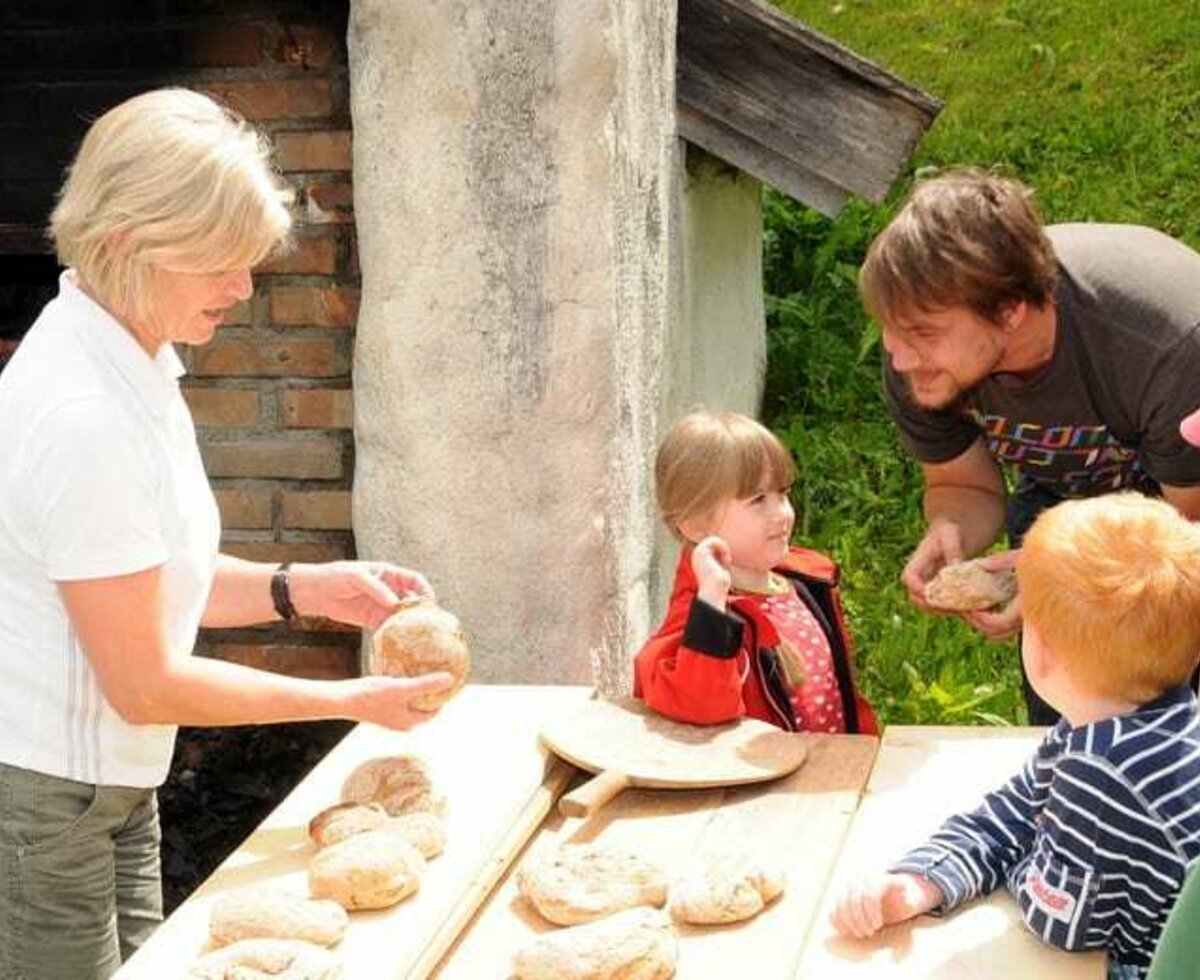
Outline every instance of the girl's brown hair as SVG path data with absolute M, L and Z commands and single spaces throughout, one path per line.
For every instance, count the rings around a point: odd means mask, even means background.
M 684 539 L 679 523 L 691 519 L 703 519 L 715 514 L 720 505 L 730 500 L 749 497 L 759 490 L 765 472 L 773 486 L 780 488 L 790 485 L 796 475 L 792 456 L 776 436 L 755 420 L 735 412 L 695 411 L 682 418 L 669 430 L 658 451 L 655 469 L 657 499 L 663 520 L 676 538 Z

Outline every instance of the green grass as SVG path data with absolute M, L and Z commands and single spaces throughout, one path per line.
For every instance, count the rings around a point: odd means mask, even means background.
M 958 621 L 921 615 L 909 605 L 897 580 L 903 562 L 921 535 L 920 474 L 899 448 L 879 396 L 879 338 L 856 302 L 855 276 L 868 242 L 892 215 L 918 171 L 960 165 L 998 166 L 1034 187 L 1047 221 L 1112 221 L 1152 225 L 1200 247 L 1200 14 L 1194 0 L 782 0 L 782 9 L 945 102 L 943 110 L 887 202 L 877 207 L 854 200 L 832 221 L 772 191 L 766 195 L 765 285 L 768 305 L 768 363 L 764 415 L 795 453 L 800 469 L 796 497 L 800 540 L 832 553 L 844 567 L 846 604 L 859 646 L 863 688 L 887 720 L 895 722 L 1024 722 L 1015 646 L 986 642 Z

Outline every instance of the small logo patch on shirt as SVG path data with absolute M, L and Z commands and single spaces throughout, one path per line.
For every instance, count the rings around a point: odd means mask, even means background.
M 1049 917 L 1068 924 L 1073 920 L 1077 898 L 1069 892 L 1049 884 L 1036 872 L 1031 870 L 1028 874 L 1026 883 L 1030 895 L 1035 905 Z

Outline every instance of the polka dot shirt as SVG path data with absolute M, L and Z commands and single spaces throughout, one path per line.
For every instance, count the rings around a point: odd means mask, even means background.
M 783 640 L 792 646 L 799 655 L 803 666 L 803 681 L 790 692 L 800 729 L 815 732 L 846 732 L 846 723 L 829 640 L 817 619 L 792 588 L 778 595 L 763 596 L 757 600 Z

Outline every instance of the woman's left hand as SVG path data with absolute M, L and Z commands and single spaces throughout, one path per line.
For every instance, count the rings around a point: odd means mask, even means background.
M 322 564 L 293 565 L 291 569 L 290 589 L 294 605 L 301 616 L 318 616 L 370 630 L 376 629 L 392 614 L 403 599 L 415 596 L 435 601 L 433 589 L 422 574 L 385 562 L 359 561 L 336 561 Z

